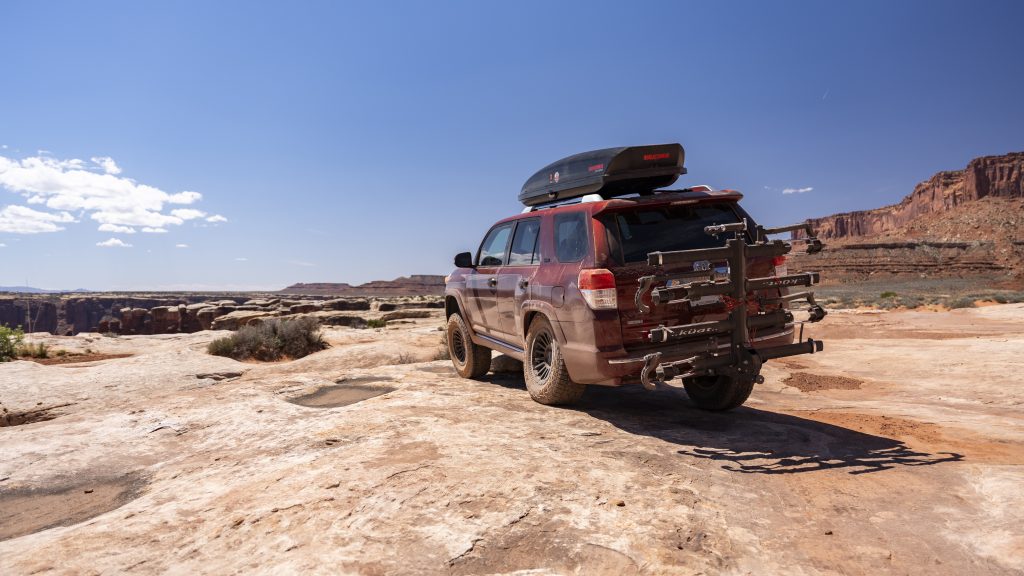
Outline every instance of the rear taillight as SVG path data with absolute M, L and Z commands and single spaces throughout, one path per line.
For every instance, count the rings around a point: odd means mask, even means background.
M 586 269 L 579 272 L 578 286 L 585 300 L 590 308 L 595 310 L 604 309 L 617 309 L 616 287 L 614 275 L 608 269 Z
M 772 263 L 774 267 L 774 273 L 776 277 L 788 275 L 788 270 L 786 264 L 786 256 L 777 256 L 773 258 Z

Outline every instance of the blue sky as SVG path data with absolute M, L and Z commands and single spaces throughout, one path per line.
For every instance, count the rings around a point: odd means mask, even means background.
M 688 175 L 679 182 L 743 190 L 747 209 L 767 225 L 892 203 L 937 170 L 962 168 L 972 157 L 1024 150 L 1024 3 L 1018 2 L 576 2 L 364 2 L 89 2 L 5 1 L 0 20 L 0 170 L 10 171 L 0 192 L 0 285 L 104 289 L 275 289 L 299 281 L 361 282 L 416 273 L 447 273 L 454 253 L 474 248 L 492 222 L 521 209 L 515 198 L 524 180 L 544 164 L 571 153 L 611 146 L 679 141 L 687 150 Z M 783 195 L 784 188 L 813 190 Z

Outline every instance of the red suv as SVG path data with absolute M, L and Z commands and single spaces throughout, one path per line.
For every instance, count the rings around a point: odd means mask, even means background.
M 578 154 L 549 165 L 528 180 L 519 197 L 527 209 L 490 227 L 476 253 L 460 253 L 446 284 L 447 340 L 454 366 L 462 377 L 477 378 L 489 372 L 492 349 L 522 361 L 527 388 L 533 399 L 544 404 L 567 404 L 579 399 L 587 386 L 639 383 L 651 389 L 679 378 L 695 405 L 712 410 L 734 409 L 747 399 L 766 359 L 820 351 L 820 341 L 794 342 L 794 319 L 787 303 L 798 300 L 807 301 L 810 322 L 825 316 L 810 292 L 788 293 L 788 286 L 809 286 L 818 280 L 816 273 L 787 275 L 785 257 L 792 245 L 767 236 L 808 227 L 804 225 L 773 229 L 758 227 L 738 203 L 741 193 L 702 186 L 660 191 L 684 173 L 682 146 L 673 144 L 608 149 Z M 820 251 L 821 244 L 806 230 L 807 251 Z

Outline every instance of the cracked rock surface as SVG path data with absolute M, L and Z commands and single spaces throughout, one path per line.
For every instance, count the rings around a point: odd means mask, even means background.
M 440 314 L 385 329 L 324 328 L 331 348 L 300 360 L 263 365 L 206 355 L 204 345 L 224 332 L 107 338 L 92 334 L 31 338 L 57 348 L 131 356 L 79 364 L 43 365 L 22 361 L 0 365 L 0 402 L 9 414 L 46 409 L 46 419 L 0 427 L 0 556 L 5 574 L 82 573 L 635 574 L 895 573 L 908 574 L 1020 574 L 1024 565 L 1024 304 L 945 312 L 834 313 L 808 335 L 826 340 L 825 353 L 769 362 L 747 406 L 726 414 L 701 412 L 674 390 L 590 388 L 578 407 L 552 409 L 532 402 L 518 373 L 503 371 L 474 382 L 457 378 L 448 361 L 433 360 L 439 347 Z

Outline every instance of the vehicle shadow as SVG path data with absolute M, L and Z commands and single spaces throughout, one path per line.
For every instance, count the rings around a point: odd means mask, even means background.
M 723 413 L 714 413 L 697 409 L 686 399 L 684 392 L 668 391 L 649 392 L 637 386 L 606 388 L 593 386 L 589 389 L 582 402 L 574 408 L 632 434 L 650 436 L 683 446 L 677 453 L 683 456 L 724 462 L 721 468 L 735 472 L 753 474 L 785 474 L 844 469 L 854 475 L 908 466 L 925 466 L 963 460 L 963 455 L 952 452 L 930 453 L 912 449 L 900 440 L 866 433 L 801 417 L 746 407 Z
M 524 377 L 521 373 L 516 373 L 504 372 L 498 373 L 490 372 L 483 376 L 476 379 L 479 381 L 500 386 L 504 388 L 517 389 L 525 391 L 526 389 Z

